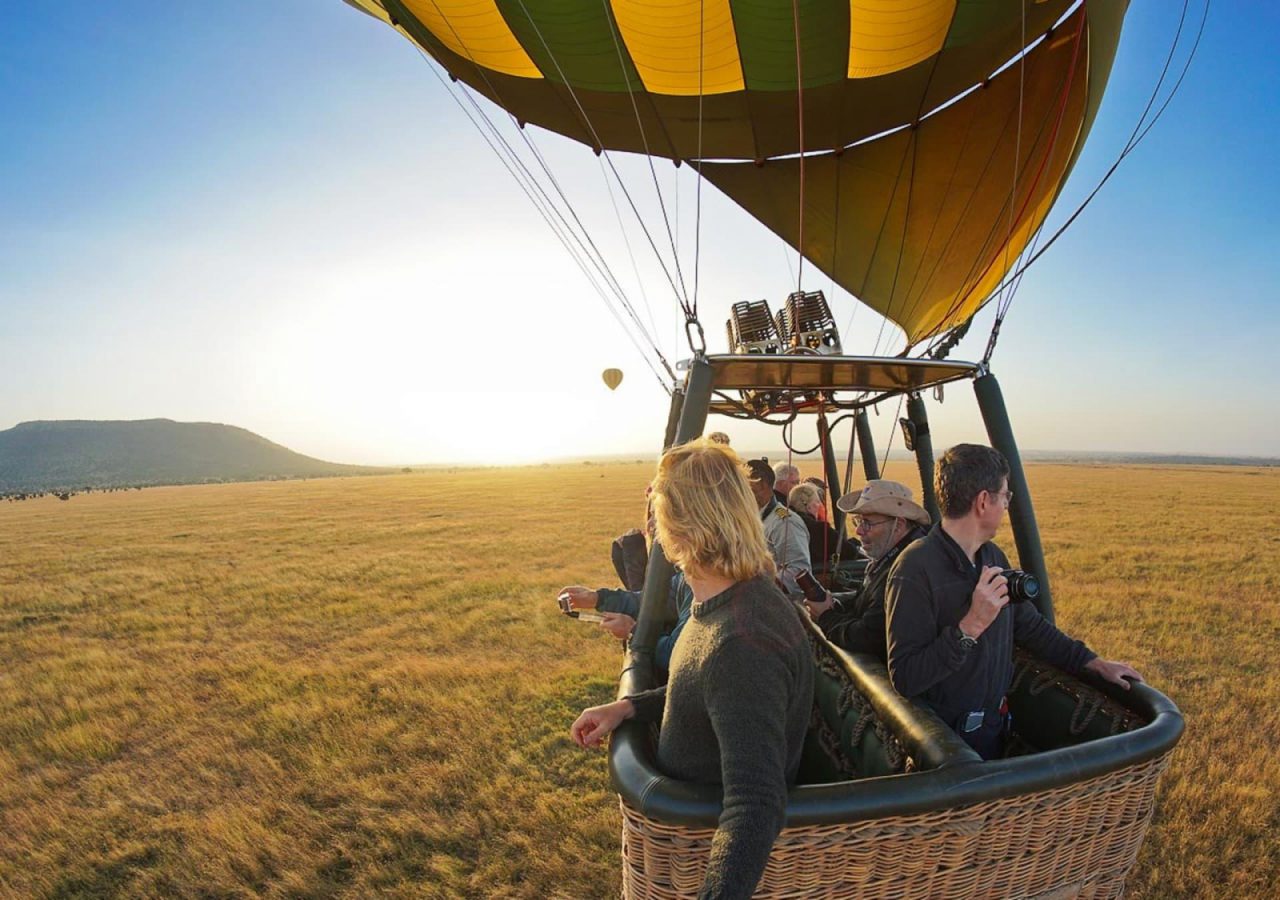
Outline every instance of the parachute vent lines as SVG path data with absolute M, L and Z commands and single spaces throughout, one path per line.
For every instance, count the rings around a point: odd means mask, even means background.
M 776 354 L 782 351 L 782 342 L 771 312 L 767 300 L 737 302 L 732 305 L 730 319 L 725 323 L 730 351 L 735 354 Z

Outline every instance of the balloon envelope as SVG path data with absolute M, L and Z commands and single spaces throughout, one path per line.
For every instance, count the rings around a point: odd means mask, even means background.
M 615 368 L 608 368 L 602 374 L 602 379 L 611 391 L 616 389 L 623 380 L 623 372 Z
M 1128 0 L 1089 0 L 1065 18 L 1074 0 L 797 0 L 797 4 L 731 0 L 345 0 L 398 29 L 460 80 L 516 117 L 599 149 L 630 151 L 698 163 L 700 173 L 859 300 L 901 325 L 912 345 L 968 320 L 1015 265 L 1050 211 L 1088 134 L 1109 74 Z

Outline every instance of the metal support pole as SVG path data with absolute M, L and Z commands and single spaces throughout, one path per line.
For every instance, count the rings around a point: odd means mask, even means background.
M 856 416 L 856 426 L 859 450 L 862 456 L 865 476 L 869 481 L 879 479 L 880 476 L 873 438 L 867 414 L 865 409 L 859 409 Z
M 1035 603 L 1041 614 L 1052 623 L 1055 619 L 1048 574 L 1031 497 L 999 384 L 994 375 L 987 373 L 974 380 L 974 387 L 977 400 L 992 446 L 1005 456 L 1010 466 L 1009 487 L 1013 494 L 1009 515 L 1021 568 L 1033 574 L 1040 581 L 1040 594 Z
M 639 617 L 631 639 L 632 652 L 651 655 L 661 630 L 668 601 L 670 582 L 674 569 L 656 540 L 651 549 L 641 598 Z M 712 376 L 711 365 L 702 357 L 696 357 L 692 363 L 686 380 L 684 398 L 672 446 L 684 443 L 700 436 L 704 429 L 711 398 Z
M 672 393 L 668 419 L 664 435 L 663 452 L 673 446 L 685 397 L 685 385 L 677 385 Z
M 838 508 L 837 503 L 841 496 L 840 491 L 841 485 L 830 428 L 825 412 L 818 415 L 818 430 L 822 448 L 825 476 L 828 486 L 827 492 L 832 516 L 831 523 L 838 533 L 843 536 L 845 513 Z M 831 548 L 832 555 L 839 551 L 839 547 Z
M 923 505 L 935 523 L 941 519 L 937 502 L 933 477 L 934 457 L 926 406 L 921 396 L 917 393 L 908 395 L 907 402 L 908 417 L 915 429 L 914 449 L 922 487 Z

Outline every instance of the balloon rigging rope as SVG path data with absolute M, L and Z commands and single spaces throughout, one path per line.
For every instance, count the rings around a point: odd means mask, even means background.
M 1059 112 L 1048 140 L 1046 148 L 1031 184 L 1017 214 L 1017 219 L 1021 220 L 1030 205 L 1036 190 L 1051 158 L 1053 157 L 1059 132 L 1065 116 L 1071 89 L 1074 83 L 1079 54 L 1084 41 L 1084 17 L 1078 28 L 1070 66 L 1070 74 L 1063 91 Z M 1004 284 L 1010 284 L 1009 280 L 1004 280 L 995 295 L 997 311 L 983 361 L 984 365 L 988 362 L 998 339 L 1001 326 L 1013 298 L 1012 293 L 1006 299 L 1001 294 Z M 1019 114 L 1019 134 L 1021 126 L 1021 99 L 1020 97 Z M 1016 203 L 1016 196 L 1010 195 L 1011 204 Z
M 976 286 L 984 256 L 1000 233 L 1000 223 L 994 222 L 989 230 L 986 237 L 976 251 L 961 285 L 974 284 L 966 290 L 960 290 L 943 316 L 941 322 L 953 315 L 961 308 Z M 1070 77 L 1064 84 L 1061 102 L 1056 116 L 1046 114 L 1040 123 L 1034 143 L 1038 144 L 1046 129 L 1052 124 L 1051 135 L 1056 135 L 1059 126 L 1065 114 L 1066 104 L 1073 81 Z M 993 146 L 983 166 L 979 182 L 984 178 L 991 167 L 999 148 L 998 144 Z M 1032 183 L 1032 192 L 1051 154 L 1053 139 L 1050 139 L 1036 176 Z M 1083 19 L 1076 33 L 1076 43 L 1073 49 L 1073 61 L 1076 60 L 1082 42 L 1083 28 Z M 1032 45 L 1021 52 L 1024 56 L 1044 40 L 1046 36 L 1041 35 Z M 1021 105 L 1012 113 L 1018 116 L 1020 133 L 1023 111 Z M 936 266 L 925 285 L 925 291 L 936 273 Z M 936 342 L 943 335 L 929 335 Z M 1075 68 L 1074 63 L 1070 68 L 1073 77 Z M 1006 64 L 1000 71 L 1004 70 L 1010 64 Z
M 889 460 L 889 456 L 898 430 L 898 422 L 901 415 L 902 405 L 905 398 L 905 393 L 899 395 L 899 401 L 897 409 L 893 418 L 890 424 L 890 431 L 883 459 L 880 465 L 880 474 L 883 476 Z
M 580 240 L 564 220 L 562 215 L 535 180 L 531 182 L 544 199 L 540 201 L 538 197 L 522 179 L 517 171 L 485 132 L 481 126 L 435 70 L 431 67 L 433 73 L 476 128 L 495 155 L 508 171 L 571 257 L 634 346 L 662 388 L 669 394 L 671 389 L 656 368 L 648 353 L 610 301 L 608 295 L 588 269 L 588 261 L 599 269 L 600 263 L 588 256 L 584 262 L 585 249 L 576 249 L 570 241 L 570 237 L 581 246 Z M 523 164 L 510 146 L 487 118 L 486 122 L 509 156 L 523 169 Z M 673 379 L 669 364 L 650 339 L 650 347 Z M 557 226 L 547 208 L 561 220 L 562 226 Z M 526 168 L 526 177 L 532 179 Z
M 1017 109 L 1017 128 L 1011 185 L 1009 196 L 1009 215 L 1002 264 L 1005 271 L 1009 271 L 1009 248 L 1012 243 L 1016 219 L 1014 209 L 1017 202 L 1018 183 L 1021 165 L 1021 155 L 1023 116 L 1025 97 L 1026 53 L 1019 58 L 1019 89 Z M 1007 303 L 1001 294 L 996 295 L 997 317 L 996 331 L 1013 298 L 1011 291 Z M 1021 4 L 1021 37 L 1020 46 L 1027 47 L 1026 30 L 1026 2 Z M 1072 57 L 1072 73 L 1074 74 L 1075 55 Z M 1065 92 L 1063 105 L 1065 112 L 1066 97 Z M 1050 145 L 1051 149 L 1054 141 L 1051 137 Z M 1004 291 L 1003 285 L 999 291 Z
M 689 303 L 669 218 L 646 137 L 641 129 L 642 142 L 671 249 L 676 276 L 673 280 L 651 234 L 645 225 L 633 198 L 613 163 L 611 155 L 605 147 L 570 81 L 566 76 L 554 52 L 546 40 L 537 23 L 529 13 L 523 0 L 519 0 L 521 8 L 531 24 L 575 105 L 594 142 L 595 148 L 602 155 L 628 202 L 655 254 L 681 307 L 687 311 Z M 632 94 L 633 108 L 639 118 Z M 630 94 L 630 78 L 627 83 Z
M 651 335 L 645 328 L 623 290 L 542 156 L 529 138 L 516 122 L 518 132 L 559 195 L 561 201 L 576 223 L 581 236 L 569 224 L 560 210 L 503 135 L 466 90 L 460 90 L 479 118 L 472 116 L 455 93 L 444 82 L 434 66 L 427 66 L 463 111 L 513 177 L 569 253 L 638 351 L 664 390 L 669 394 L 671 389 L 658 372 L 648 354 L 607 297 L 565 235 L 569 235 L 616 295 L 616 300 L 625 310 L 673 382 L 676 376 Z M 480 125 L 481 120 L 487 125 L 494 139 L 505 151 L 512 163 L 522 171 L 528 184 L 518 175 Z M 555 224 L 529 187 L 537 191 L 546 207 L 560 220 L 564 234 Z M 501 95 L 484 74 L 484 68 L 471 61 L 500 102 Z M 423 48 L 413 41 L 423 59 L 431 62 Z M 460 46 L 465 47 L 455 30 L 454 35 Z M 513 122 L 515 117 L 499 102 Z
M 911 139 L 911 162 L 907 188 L 906 210 L 903 221 L 902 238 L 899 245 L 893 280 L 890 289 L 889 309 L 892 310 L 895 303 L 899 276 L 907 242 L 907 236 L 910 223 L 919 145 L 919 127 L 913 129 Z M 887 312 L 882 320 L 872 356 L 879 354 L 885 327 L 889 320 Z
M 906 295 L 910 296 L 915 293 L 915 298 L 905 313 L 906 318 L 913 316 L 938 272 L 947 250 L 952 244 L 964 220 L 957 216 L 937 253 L 919 292 L 915 292 L 917 282 L 925 267 L 919 265 L 912 275 L 911 280 L 906 289 Z M 970 144 L 975 128 L 976 117 L 971 117 L 965 129 L 964 137 L 956 154 L 941 201 L 940 208 L 949 204 L 956 189 L 956 177 L 961 161 Z M 933 245 L 940 217 L 935 217 L 931 224 L 929 233 L 924 246 L 926 254 Z M 968 190 L 968 197 L 970 201 L 979 187 L 976 181 Z M 989 155 L 982 171 L 986 171 L 994 157 L 994 153 Z
M 610 34 L 625 82 L 642 143 L 657 197 L 666 225 L 682 289 L 684 285 L 683 278 L 679 265 L 679 257 L 676 247 L 678 235 L 678 200 L 679 180 L 678 169 L 675 183 L 677 220 L 676 227 L 677 233 L 674 237 L 667 214 L 663 195 L 657 177 L 642 118 L 639 113 L 638 106 L 626 63 L 623 57 L 621 45 L 612 12 L 609 5 L 609 0 L 602 0 L 605 18 L 609 25 Z M 695 243 L 694 286 L 694 292 L 692 304 L 689 303 L 687 291 L 681 298 L 680 292 L 676 291 L 676 299 L 685 315 L 687 320 L 691 319 L 696 321 L 698 274 L 698 263 L 697 244 Z M 702 91 L 701 84 L 702 74 L 700 66 L 699 76 L 700 80 L 699 97 L 699 133 L 698 154 L 701 158 L 702 126 Z M 701 180 L 699 176 L 699 182 L 697 186 L 696 207 L 695 242 L 699 239 L 697 229 L 700 224 L 700 206 Z M 544 39 L 543 44 L 551 58 L 555 61 L 554 55 Z M 698 160 L 697 171 L 701 176 L 701 159 Z M 648 233 L 642 221 L 640 226 Z M 678 155 L 674 161 L 679 164 Z M 672 145 L 673 155 L 675 152 L 674 144 Z M 652 237 L 650 239 L 651 246 L 653 244 Z M 632 204 L 633 212 L 636 207 Z M 569 87 L 571 94 L 573 87 Z M 672 284 L 673 291 L 676 285 Z M 636 217 L 639 221 L 639 213 Z M 668 280 L 671 280 L 668 273 Z
M 799 164 L 799 215 L 797 248 L 798 252 L 797 279 L 797 292 L 802 291 L 804 254 L 805 186 L 805 171 L 806 163 L 804 133 L 804 99 L 800 27 L 799 23 L 798 0 L 792 0 L 794 40 L 796 56 L 797 83 L 798 132 Z
M 433 72 L 454 100 L 468 117 L 479 133 L 525 194 L 551 230 L 561 242 L 568 253 L 639 353 L 661 387 L 669 394 L 671 389 L 656 368 L 648 353 L 628 326 L 588 267 L 588 261 L 598 269 L 599 263 L 589 257 L 584 261 L 585 250 L 575 249 L 569 238 L 581 243 L 566 223 L 558 227 L 549 212 L 554 212 L 563 224 L 563 217 L 548 198 L 541 201 L 523 180 L 520 175 L 454 93 L 447 86 L 432 66 Z M 512 149 L 495 129 L 496 139 L 503 144 L 505 151 L 523 168 L 522 164 Z M 670 367 L 656 346 L 650 340 L 650 347 L 670 374 Z M 533 181 L 533 186 L 543 193 L 540 185 Z
M 1206 0 L 1199 28 L 1186 61 L 1175 83 L 1152 119 L 1144 124 L 1143 120 L 1154 103 L 1175 54 L 1183 28 L 1183 24 L 1190 0 L 1184 0 L 1182 16 L 1162 72 L 1142 117 L 1138 121 L 1128 143 L 1097 184 L 1068 218 L 1032 256 L 1004 280 L 1009 281 L 1019 278 L 1041 257 L 1075 221 L 1096 196 L 1129 154 L 1139 145 L 1163 114 L 1178 91 L 1198 50 L 1209 12 L 1210 0 Z
M 693 279 L 694 285 L 692 307 L 692 319 L 697 321 L 699 290 L 700 258 L 700 225 L 703 152 L 705 40 L 705 0 L 699 2 L 699 76 L 698 99 L 698 138 L 696 167 L 695 206 L 694 265 Z
M 622 217 L 613 188 L 604 169 L 603 162 L 600 162 L 601 176 L 607 190 L 623 242 L 628 255 L 634 277 L 644 305 L 651 329 L 650 335 L 655 339 L 655 350 L 658 330 L 653 314 L 652 305 L 649 303 L 643 280 L 640 274 L 637 261 L 629 238 Z

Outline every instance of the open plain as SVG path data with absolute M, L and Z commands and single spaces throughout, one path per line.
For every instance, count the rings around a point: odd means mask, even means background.
M 580 752 L 567 739 L 567 726 L 581 707 L 610 699 L 621 656 L 613 638 L 556 613 L 554 591 L 564 584 L 614 585 L 608 542 L 640 521 L 651 461 L 496 469 L 441 469 L 394 476 L 169 488 L 0 504 L 0 897 L 607 897 L 618 893 L 618 812 L 602 755 Z M 1060 624 L 1106 656 L 1128 660 L 1182 707 L 1188 728 L 1159 790 L 1156 817 L 1129 883 L 1130 897 L 1280 897 L 1280 674 L 1280 468 L 1039 465 L 1027 468 L 1054 584 Z M 918 486 L 913 465 L 893 464 L 888 474 Z

